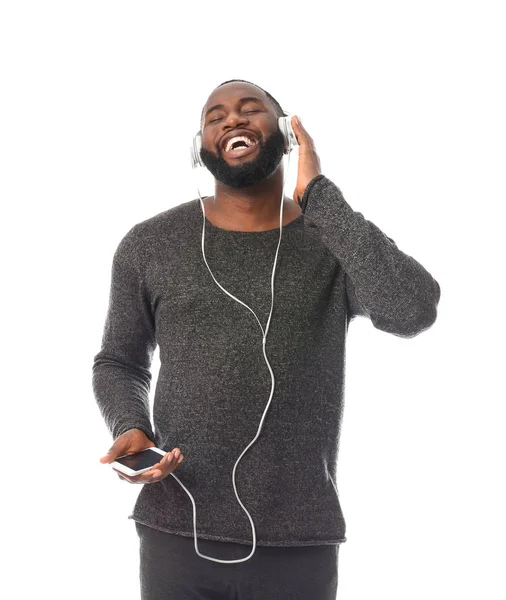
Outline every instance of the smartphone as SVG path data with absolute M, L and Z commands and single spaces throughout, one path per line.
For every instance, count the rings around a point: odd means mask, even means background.
M 161 460 L 161 458 L 168 452 L 156 447 L 151 447 L 136 453 L 119 457 L 114 461 L 110 465 L 120 472 L 130 476 L 135 476 L 150 469 Z

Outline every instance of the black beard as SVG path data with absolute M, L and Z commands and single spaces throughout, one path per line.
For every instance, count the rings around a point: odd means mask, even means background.
M 243 159 L 241 163 L 236 166 L 232 166 L 222 157 L 224 151 L 220 148 L 216 154 L 202 147 L 200 151 L 200 156 L 204 164 L 216 179 L 228 186 L 234 188 L 243 188 L 252 186 L 264 180 L 274 173 L 283 157 L 285 146 L 284 136 L 279 129 L 268 137 L 265 141 L 258 139 L 259 148 L 256 155 L 251 160 Z

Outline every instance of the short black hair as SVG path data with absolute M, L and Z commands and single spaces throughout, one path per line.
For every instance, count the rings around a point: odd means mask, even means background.
M 262 90 L 266 94 L 274 108 L 276 113 L 277 117 L 288 116 L 283 109 L 277 100 L 268 92 L 256 84 L 245 80 L 239 79 L 232 79 L 223 82 L 216 87 L 215 90 L 222 86 L 228 83 L 233 82 L 244 82 L 253 85 Z M 201 123 L 204 115 L 204 107 L 201 114 Z

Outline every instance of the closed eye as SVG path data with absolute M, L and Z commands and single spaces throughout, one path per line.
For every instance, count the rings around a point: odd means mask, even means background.
M 255 109 L 257 110 L 246 111 L 246 114 L 249 114 L 257 112 L 261 112 L 261 110 L 259 109 Z M 212 123 L 220 120 L 222 117 L 208 121 L 210 122 L 208 123 Z

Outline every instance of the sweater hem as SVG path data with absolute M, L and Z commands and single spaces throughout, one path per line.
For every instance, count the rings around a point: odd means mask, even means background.
M 325 540 L 311 540 L 307 541 L 293 540 L 289 540 L 281 542 L 271 541 L 267 540 L 257 541 L 257 546 L 284 547 L 299 547 L 308 546 L 335 545 L 347 542 L 347 537 L 342 538 Z M 194 532 L 180 531 L 168 529 L 149 523 L 131 515 L 127 518 L 136 522 L 156 530 L 171 534 L 194 538 Z M 197 533 L 197 539 L 234 543 L 245 545 L 252 546 L 252 541 L 228 537 Z

